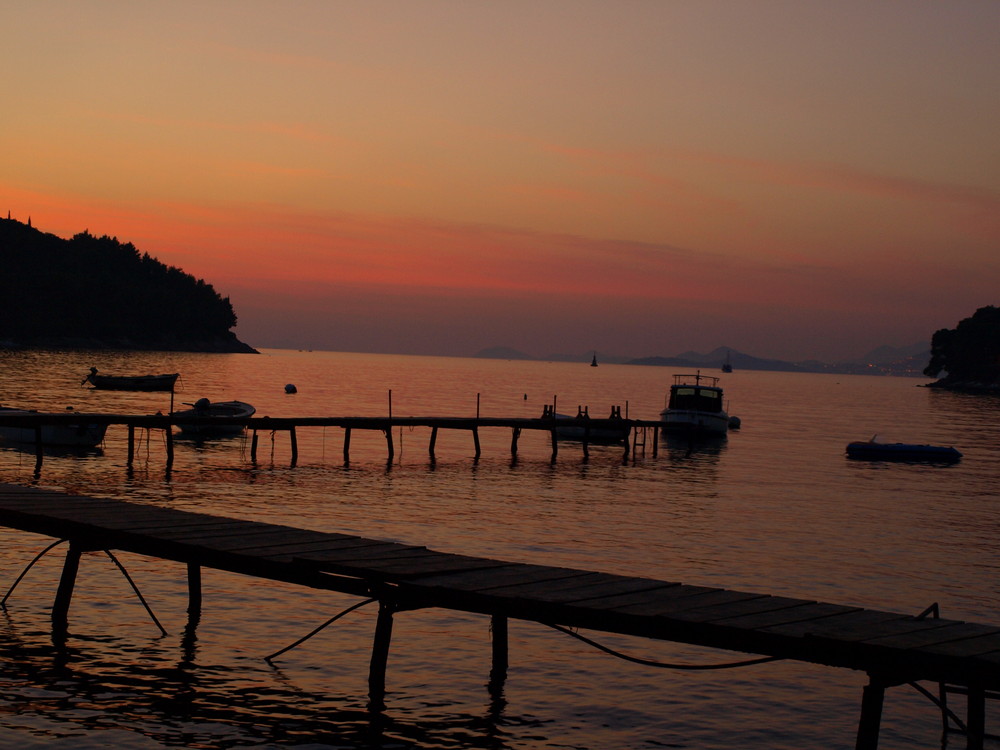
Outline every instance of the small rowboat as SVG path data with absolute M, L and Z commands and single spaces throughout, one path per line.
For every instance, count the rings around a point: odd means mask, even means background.
M 946 462 L 951 463 L 959 461 L 962 457 L 962 453 L 950 446 L 938 446 L 923 444 L 893 443 L 881 443 L 872 438 L 871 440 L 851 442 L 847 445 L 846 452 L 849 458 L 868 460 L 905 461 L 918 462 Z
M 97 369 L 92 367 L 90 372 L 84 379 L 82 385 L 89 382 L 95 389 L 110 390 L 137 391 L 173 391 L 180 373 L 130 376 L 126 375 L 108 375 L 98 374 Z
M 176 424 L 182 434 L 188 437 L 202 438 L 209 437 L 227 437 L 241 434 L 246 427 L 245 420 L 253 416 L 256 410 L 252 405 L 240 401 L 212 402 L 204 397 L 192 404 L 187 404 L 193 408 L 173 412 L 171 416 L 177 420 Z

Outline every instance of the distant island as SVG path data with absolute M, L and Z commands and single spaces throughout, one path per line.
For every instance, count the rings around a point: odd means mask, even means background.
M 921 376 L 930 357 L 930 347 L 922 342 L 906 347 L 881 346 L 854 360 L 835 363 L 825 363 L 817 361 L 791 362 L 755 357 L 727 347 L 719 347 L 707 353 L 688 351 L 672 356 L 652 356 L 632 358 L 596 353 L 597 360 L 602 363 L 657 366 L 697 369 L 721 370 L 724 363 L 728 362 L 734 371 L 749 370 L 814 373 Z M 497 346 L 476 352 L 475 357 L 499 359 L 555 361 L 590 363 L 594 351 L 575 354 L 552 354 L 545 357 L 538 357 L 507 347 Z
M 111 237 L 96 237 L 85 231 L 68 240 L 41 231 L 8 217 L 0 220 L 0 259 L 7 282 L 0 303 L 0 348 L 103 348 L 236 353 L 258 353 L 230 331 L 238 320 L 229 299 L 219 295 L 211 285 Z

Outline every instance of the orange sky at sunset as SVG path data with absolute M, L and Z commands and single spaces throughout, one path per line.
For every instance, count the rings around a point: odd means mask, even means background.
M 81 231 L 112 235 L 213 284 L 237 308 L 237 335 L 252 346 L 459 355 L 504 345 L 538 355 L 570 353 L 650 356 L 727 346 L 763 358 L 836 360 L 856 357 L 879 345 L 908 346 L 1000 299 L 1000 2 L 747 0 L 522 1 L 478 3 L 449 0 L 150 3 L 50 0 L 4 8 L 0 212 L 65 238 Z

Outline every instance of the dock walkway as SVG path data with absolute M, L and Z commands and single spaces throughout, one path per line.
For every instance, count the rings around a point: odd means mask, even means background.
M 217 516 L 0 483 L 0 525 L 70 541 L 52 611 L 54 630 L 65 630 L 81 554 L 92 550 L 118 550 L 187 564 L 191 612 L 201 610 L 200 570 L 205 567 L 378 600 L 379 610 L 369 675 L 371 702 L 377 709 L 384 697 L 386 667 L 394 614 L 430 606 L 491 616 L 494 673 L 507 674 L 506 636 L 508 618 L 641 637 L 862 671 L 870 677 L 863 694 L 856 748 L 877 748 L 885 689 L 925 681 L 946 685 L 969 696 L 964 729 L 970 749 L 983 747 L 986 695 L 1000 689 L 1000 627 L 865 609 L 807 600 L 643 578 L 437 552 L 424 547 Z

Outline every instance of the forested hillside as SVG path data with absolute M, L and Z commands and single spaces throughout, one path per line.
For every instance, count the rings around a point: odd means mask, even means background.
M 68 241 L 12 219 L 0 219 L 0 268 L 4 281 L 0 302 L 0 346 L 31 347 L 158 349 L 188 351 L 254 352 L 231 331 L 238 321 L 229 299 L 219 295 L 210 284 L 139 251 L 132 245 L 107 236 L 96 237 L 84 231 Z

